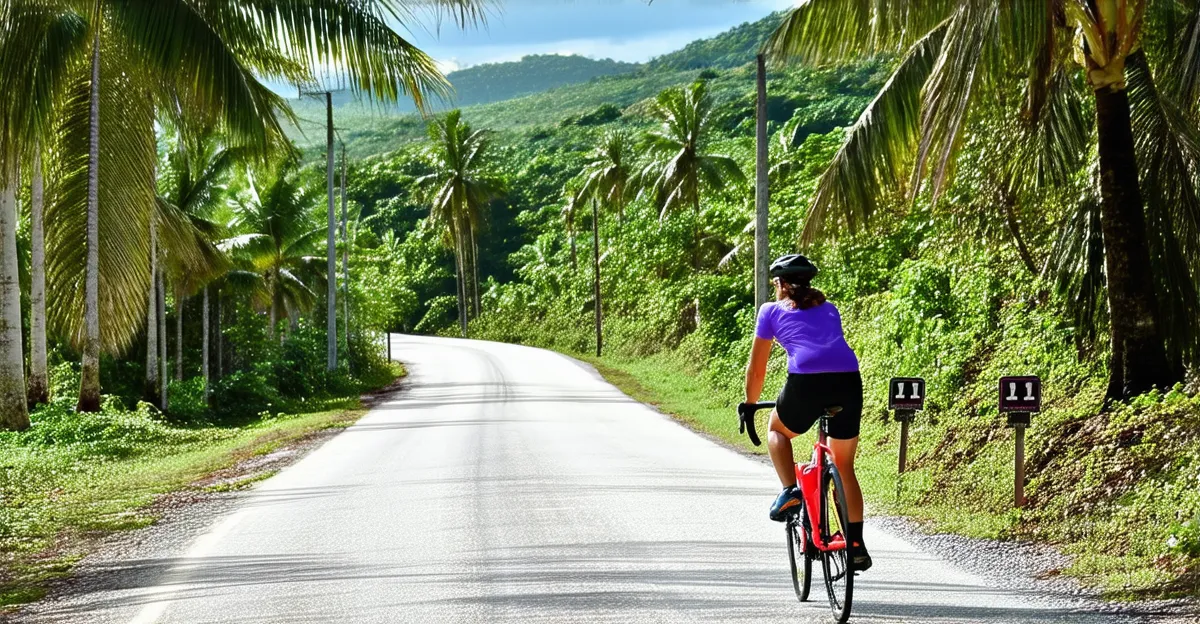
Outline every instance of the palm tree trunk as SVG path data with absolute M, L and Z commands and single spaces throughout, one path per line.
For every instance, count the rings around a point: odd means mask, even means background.
M 593 268 L 594 286 L 594 316 L 596 340 L 596 357 L 602 356 L 602 310 L 600 264 L 600 250 L 598 232 L 599 224 L 597 203 L 594 199 L 592 203 L 594 260 Z
M 1146 231 L 1143 204 L 1140 191 L 1127 91 L 1103 89 L 1095 92 L 1102 196 L 1101 227 L 1104 244 L 1109 307 L 1114 343 L 1114 363 L 1121 362 L 1109 374 L 1122 380 L 1121 397 L 1127 397 L 1143 393 L 1154 387 L 1167 387 L 1175 381 L 1167 364 L 1163 339 L 1158 324 L 1159 316 Z
M 481 300 L 479 271 L 478 248 L 477 238 L 473 229 L 471 231 L 471 258 L 472 274 L 473 318 L 478 318 L 481 314 Z
M 157 278 L 156 298 L 158 335 L 159 336 L 158 345 L 159 350 L 158 359 L 159 369 L 158 373 L 161 386 L 161 408 L 164 412 L 169 409 L 169 393 L 167 345 L 166 310 L 166 296 L 164 272 L 162 265 L 162 258 L 160 254 Z
M 458 300 L 460 331 L 462 337 L 467 338 L 467 311 L 466 288 L 465 284 L 466 278 L 463 268 L 463 246 L 461 240 L 461 236 L 456 236 L 456 248 L 455 252 L 456 266 L 456 285 Z
M 157 229 L 155 220 L 152 214 L 149 221 L 150 243 L 150 270 L 151 280 L 147 298 L 146 331 L 147 335 L 146 352 L 146 376 L 144 392 L 144 400 L 162 409 L 161 392 L 158 359 L 158 342 L 159 338 L 157 316 L 158 267 L 157 256 Z
M 30 342 L 30 374 L 28 382 L 28 404 L 30 409 L 49 401 L 46 328 L 44 214 L 44 183 L 40 145 L 36 145 L 34 154 L 31 187 L 31 217 L 30 230 L 32 251 L 31 255 L 30 318 L 31 331 Z
M 216 312 L 216 345 L 217 349 L 216 358 L 216 377 L 218 380 L 223 378 L 224 370 L 223 343 L 224 344 L 222 324 L 224 307 L 223 302 L 222 291 L 219 289 L 217 293 Z
M 181 290 L 177 288 L 175 295 L 176 319 L 176 381 L 183 381 L 183 327 L 184 305 L 185 298 L 182 295 Z
M 694 222 L 692 252 L 692 268 L 697 271 L 700 269 L 700 257 L 699 253 L 700 241 L 700 229 L 701 225 L 700 212 L 700 201 L 698 191 L 694 189 L 693 194 Z
M 97 22 L 94 35 L 92 61 L 87 204 L 85 288 L 84 313 L 84 334 L 79 402 L 76 409 L 80 412 L 98 412 L 100 408 L 100 364 L 99 360 L 101 347 L 99 305 L 99 152 L 100 42 L 100 26 Z
M 271 288 L 271 302 L 269 308 L 269 314 L 268 337 L 272 342 L 275 338 L 276 327 L 278 320 L 278 294 L 276 291 L 278 288 L 278 270 L 271 277 L 273 281 Z
M 342 265 L 343 281 L 342 297 L 343 309 L 343 329 L 345 336 L 345 355 L 349 359 L 350 339 L 349 272 L 348 268 L 350 245 L 348 234 L 347 199 L 347 164 L 344 143 L 342 149 L 342 166 L 340 195 L 341 203 L 341 236 L 343 243 Z
M 1036 276 L 1039 272 L 1030 250 L 1021 232 L 1015 209 L 1016 197 L 1011 189 L 1005 188 L 1002 192 L 1003 196 L 1001 200 L 1004 208 L 1007 225 L 1016 245 L 1022 261 L 1030 273 Z
M 16 192 L 20 177 L 15 167 L 9 167 L 6 181 L 0 189 L 0 428 L 11 430 L 22 430 L 29 427 L 25 381 L 21 315 L 21 297 L 16 232 L 17 227 Z
M 210 310 L 209 289 L 207 286 L 203 289 L 202 312 L 202 366 L 203 394 L 207 398 L 210 376 L 209 346 L 210 338 Z

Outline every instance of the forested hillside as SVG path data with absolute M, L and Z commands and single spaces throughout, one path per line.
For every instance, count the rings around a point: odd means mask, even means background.
M 599 77 L 631 73 L 638 69 L 639 65 L 604 59 L 595 60 L 577 55 L 529 55 L 516 62 L 482 64 L 455 71 L 447 75 L 455 93 L 451 103 L 460 107 L 506 100 L 551 89 L 585 82 Z
M 915 515 L 939 529 L 992 537 L 1043 538 L 1076 557 L 1068 572 L 1121 597 L 1195 592 L 1200 539 L 1200 413 L 1190 321 L 1178 316 L 1169 345 L 1178 384 L 1130 400 L 1105 403 L 1111 354 L 1092 172 L 1084 127 L 1096 113 L 1087 99 L 1054 103 L 1081 127 L 1081 145 L 1052 165 L 1070 169 L 1061 183 L 1012 187 L 1000 173 L 1040 162 L 997 138 L 1021 121 L 1003 110 L 977 109 L 967 119 L 953 174 L 936 200 L 928 188 L 908 198 L 906 173 L 891 172 L 838 191 L 859 198 L 878 185 L 870 214 L 830 212 L 805 245 L 798 242 L 827 170 L 872 171 L 841 150 L 847 139 L 887 141 L 869 116 L 855 122 L 896 70 L 915 58 L 884 55 L 823 69 L 775 66 L 770 76 L 768 107 L 771 169 L 770 238 L 773 253 L 804 251 L 823 268 L 816 284 L 841 308 L 851 344 L 862 360 L 869 410 L 863 441 L 864 485 L 874 508 Z M 457 334 L 508 341 L 585 354 L 596 350 L 592 316 L 598 302 L 603 311 L 604 367 L 620 371 L 654 397 L 678 393 L 672 410 L 695 426 L 735 441 L 732 407 L 739 401 L 754 312 L 751 267 L 754 153 L 753 49 L 781 18 L 773 16 L 660 59 L 638 74 L 609 77 L 512 101 L 470 108 L 424 141 L 425 124 L 413 119 L 359 125 L 346 135 L 356 154 L 381 153 L 351 166 L 350 197 L 365 217 L 360 242 L 385 260 L 359 270 L 397 331 Z M 1045 407 L 1030 429 L 1028 508 L 1012 511 L 1012 430 L 1004 427 L 994 404 L 996 379 L 1005 374 L 1038 374 L 1045 383 Z M 930 408 L 917 420 L 903 489 L 896 486 L 897 427 L 883 421 L 886 379 L 898 375 L 921 375 L 929 381 Z M 434 191 L 454 171 L 479 200 L 452 205 Z M 1170 296 L 1175 310 L 1197 310 L 1193 277 L 1183 268 L 1184 289 Z M 472 137 L 473 163 L 447 161 L 450 136 Z M 1016 80 L 996 86 L 1005 102 L 1022 102 L 1022 86 Z M 779 387 L 785 363 L 775 358 L 767 388 Z M 698 168 L 694 185 L 679 177 L 691 164 Z M 911 112 L 883 98 L 889 115 Z M 599 265 L 599 302 L 594 293 L 594 263 Z M 916 142 L 916 130 L 889 136 Z
M 775 15 L 758 19 L 711 38 L 694 42 L 680 50 L 656 58 L 644 66 L 551 55 L 529 56 L 516 63 L 487 64 L 450 73 L 447 77 L 456 87 L 457 100 L 468 118 L 489 129 L 521 128 L 559 123 L 572 116 L 584 116 L 603 106 L 627 107 L 657 95 L 662 89 L 694 80 L 707 70 L 739 67 L 753 60 L 753 51 L 764 41 L 779 18 Z M 426 122 L 414 112 L 355 102 L 344 96 L 336 101 L 335 120 L 350 154 L 358 158 L 389 152 L 407 141 L 423 139 Z M 300 146 L 314 147 L 324 142 L 324 104 L 310 98 L 294 103 L 301 122 L 293 137 Z M 533 85 L 545 85 L 534 90 Z

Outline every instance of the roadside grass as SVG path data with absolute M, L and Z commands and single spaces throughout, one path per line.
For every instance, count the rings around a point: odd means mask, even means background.
M 357 396 L 306 402 L 306 412 L 265 414 L 253 421 L 235 426 L 183 426 L 167 422 L 147 408 L 130 411 L 108 404 L 101 413 L 87 416 L 91 421 L 83 431 L 59 431 L 67 427 L 61 422 L 36 423 L 29 432 L 0 434 L 0 585 L 0 614 L 5 608 L 37 600 L 44 596 L 49 581 L 66 576 L 98 538 L 111 533 L 144 527 L 158 520 L 154 502 L 166 494 L 183 491 L 214 492 L 242 489 L 274 474 L 270 470 L 205 486 L 203 480 L 242 461 L 274 452 L 319 431 L 349 426 L 367 412 Z M 404 375 L 402 366 L 393 365 L 393 379 Z
M 879 401 L 867 400 L 857 467 L 869 514 L 907 515 L 930 531 L 1001 540 L 1029 539 L 1051 544 L 1074 559 L 1067 568 L 1048 572 L 1069 574 L 1112 601 L 1200 595 L 1200 519 L 1180 515 L 1179 509 L 1195 508 L 1200 498 L 1200 399 L 1177 392 L 1148 395 L 1106 413 L 1096 414 L 1095 388 L 1084 388 L 1073 395 L 1053 398 L 1060 406 L 1036 418 L 1028 433 L 1028 506 L 1021 510 L 1012 509 L 1014 448 L 1012 431 L 989 419 L 933 406 L 929 413 L 921 413 L 911 427 L 908 471 L 898 474 L 899 424 L 885 421 Z M 766 447 L 755 447 L 737 431 L 734 407 L 738 398 L 710 383 L 680 351 L 666 351 L 646 357 L 592 356 L 575 353 L 626 394 L 744 452 L 763 456 Z M 806 458 L 816 433 L 810 432 L 795 441 L 797 459 Z M 869 394 L 881 381 L 865 370 Z M 778 372 L 774 366 L 767 393 L 778 387 Z M 759 414 L 759 433 L 765 431 L 765 414 Z

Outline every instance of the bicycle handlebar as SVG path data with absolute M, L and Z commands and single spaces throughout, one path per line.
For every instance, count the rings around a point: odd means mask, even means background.
M 772 409 L 776 406 L 776 402 L 762 402 L 758 403 L 742 403 L 737 406 L 737 410 L 739 417 L 739 433 L 747 433 L 754 446 L 761 446 L 761 441 L 756 432 L 754 418 L 757 411 L 764 409 Z

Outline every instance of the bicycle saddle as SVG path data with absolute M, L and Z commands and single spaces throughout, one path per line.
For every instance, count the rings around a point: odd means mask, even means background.
M 835 416 L 843 410 L 843 407 L 839 405 L 833 405 L 831 406 L 827 406 L 825 409 L 826 414 L 831 417 Z

